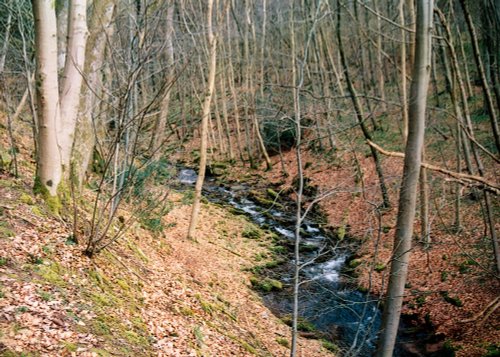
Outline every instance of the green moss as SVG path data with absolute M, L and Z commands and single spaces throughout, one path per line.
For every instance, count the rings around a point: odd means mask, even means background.
M 263 234 L 263 233 L 259 228 L 252 224 L 248 224 L 244 229 L 242 232 L 242 237 L 250 239 L 260 239 Z
M 185 316 L 194 316 L 195 314 L 193 310 L 190 307 L 186 306 L 182 306 L 180 309 L 180 313 Z
M 488 345 L 484 348 L 488 351 L 481 357 L 500 357 L 500 344 L 490 344 L 492 345 Z
M 34 199 L 29 195 L 23 192 L 20 196 L 19 199 L 21 202 L 29 205 L 33 205 L 34 203 Z
M 283 284 L 279 281 L 274 279 L 268 278 L 267 277 L 261 280 L 260 279 L 256 277 L 251 277 L 250 281 L 253 287 L 258 290 L 265 292 L 268 292 L 278 290 L 282 290 L 283 288 Z
M 95 348 L 94 348 L 90 350 L 98 355 L 98 356 L 103 357 L 111 357 L 112 355 L 107 351 L 103 349 Z
M 450 304 L 457 307 L 461 307 L 463 306 L 463 302 L 457 297 L 451 297 L 447 291 L 441 291 L 440 293 L 444 300 Z
M 272 252 L 274 252 L 276 254 L 280 254 L 282 255 L 287 253 L 288 251 L 289 250 L 285 247 L 280 245 L 277 245 L 270 248 Z
M 61 342 L 64 347 L 64 349 L 68 352 L 77 352 L 78 347 L 77 344 L 74 343 L 69 341 L 63 341 Z
M 382 263 L 377 263 L 374 268 L 375 271 L 377 272 L 381 272 L 386 269 L 386 265 Z
M 41 265 L 37 270 L 37 272 L 43 280 L 45 282 L 60 287 L 66 287 L 68 283 L 62 278 L 69 271 L 57 263 L 53 262 L 48 265 Z
M 290 346 L 290 343 L 288 339 L 280 337 L 276 339 L 276 342 L 281 345 L 287 348 L 291 347 Z
M 338 353 L 340 352 L 340 348 L 334 343 L 330 341 L 326 340 L 321 340 L 323 348 L 324 348 L 329 351 L 333 353 Z
M 240 341 L 242 347 L 248 352 L 252 354 L 257 354 L 257 350 L 252 346 L 248 343 L 244 341 Z
M 354 269 L 358 267 L 358 266 L 362 264 L 362 260 L 360 259 L 354 259 L 350 260 L 348 264 L 349 268 Z
M 8 223 L 4 221 L 5 222 L 0 222 L 0 238 L 6 238 L 15 236 L 15 231 L 10 227 Z
M 269 187 L 266 191 L 267 195 L 274 200 L 278 199 L 279 197 L 279 193 L 278 193 L 272 189 L 270 188 Z

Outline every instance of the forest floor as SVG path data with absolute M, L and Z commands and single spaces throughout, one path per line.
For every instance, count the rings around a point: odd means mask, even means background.
M 433 200 L 431 204 L 431 245 L 426 250 L 419 237 L 420 218 L 417 214 L 406 295 L 402 313 L 414 324 L 431 328 L 441 342 L 426 346 L 430 353 L 438 347 L 447 351 L 452 355 L 467 357 L 478 356 L 498 356 L 500 352 L 500 309 L 492 310 L 490 304 L 498 301 L 500 294 L 499 277 L 493 274 L 494 266 L 491 241 L 486 234 L 478 200 L 474 200 L 468 189 L 462 188 L 463 230 L 458 234 L 452 231 L 453 221 L 453 207 L 447 206 L 444 196 L 452 196 L 453 184 L 439 179 L 429 172 Z M 323 155 L 306 150 L 302 152 L 306 190 L 314 192 L 312 196 L 305 195 L 306 203 L 323 194 L 329 195 L 318 203 L 328 218 L 328 224 L 332 230 L 345 232 L 345 236 L 353 241 L 357 281 L 360 289 L 380 296 L 384 294 L 388 278 L 396 221 L 398 192 L 403 163 L 403 159 L 391 157 L 382 158 L 392 206 L 388 209 L 380 209 L 381 198 L 375 169 L 369 153 L 338 152 L 328 159 Z M 282 158 L 273 157 L 273 170 L 264 172 L 264 164 L 258 171 L 264 181 L 279 185 L 283 192 L 290 192 L 297 175 L 296 152 L 290 151 L 282 154 Z M 231 178 L 235 180 L 248 172 L 248 168 L 238 170 L 231 169 Z
M 235 216 L 224 209 L 208 203 L 202 204 L 200 222 L 195 240 L 186 239 L 192 197 L 188 193 L 172 192 L 168 195 L 173 207 L 163 218 L 166 229 L 160 234 L 154 234 L 135 223 L 129 228 L 125 237 L 90 259 L 83 255 L 84 242 L 76 243 L 72 237 L 72 225 L 66 220 L 49 212 L 44 202 L 32 193 L 34 162 L 30 155 L 30 145 L 19 142 L 19 178 L 3 173 L 0 179 L 0 356 L 281 356 L 289 354 L 289 328 L 266 308 L 257 292 L 251 288 L 249 269 L 270 259 L 269 248 L 272 244 L 266 233 L 257 239 L 244 238 L 241 233 L 252 224 L 241 216 Z M 298 355 L 310 357 L 331 355 L 321 341 L 300 337 Z M 79 212 L 81 221 L 90 217 L 90 209 L 82 208 Z M 125 214 L 133 208 L 123 205 L 119 214 Z M 1 139 L 2 148 L 9 147 L 3 132 Z M 85 199 L 91 197 L 86 194 L 81 206 L 86 207 Z
M 250 268 L 272 257 L 269 253 L 271 238 L 264 234 L 260 239 L 243 238 L 241 233 L 253 223 L 216 205 L 203 203 L 196 241 L 186 239 L 191 197 L 187 192 L 170 192 L 172 208 L 163 218 L 164 231 L 160 234 L 151 232 L 137 223 L 132 224 L 125 237 L 91 259 L 83 256 L 83 242 L 74 243 L 70 221 L 49 212 L 41 199 L 33 195 L 34 161 L 30 155 L 31 145 L 28 139 L 19 142 L 19 179 L 3 173 L 0 177 L 0 354 L 4 356 L 199 356 L 282 356 L 288 353 L 289 328 L 266 308 L 258 294 L 252 289 Z M 463 232 L 458 235 L 448 231 L 452 224 L 452 210 L 438 194 L 451 195 L 450 183 L 434 179 L 432 210 L 432 245 L 428 250 L 415 238 L 403 314 L 415 316 L 414 322 L 433 326 L 446 348 L 458 356 L 497 356 L 500 338 L 499 310 L 489 314 L 488 304 L 500 295 L 499 279 L 491 274 L 492 256 L 489 241 L 485 238 L 479 203 L 463 191 Z M 396 158 L 383 158 L 393 208 L 381 210 L 377 205 L 380 201 L 377 179 L 371 159 L 363 153 L 339 152 L 327 160 L 307 150 L 303 155 L 307 185 L 315 194 L 336 191 L 319 203 L 331 229 L 341 231 L 358 247 L 355 253 L 357 282 L 361 289 L 380 295 L 385 291 L 397 210 L 397 194 L 403 161 Z M 296 176 L 295 153 L 291 151 L 273 159 L 275 167 L 269 171 L 237 167 L 230 169 L 222 179 L 237 181 L 252 175 L 289 191 Z M 320 341 L 300 338 L 301 356 L 324 356 L 329 354 Z M 82 202 L 81 220 L 89 219 L 90 195 L 86 193 Z M 5 132 L 1 130 L 1 147 L 8 147 Z M 131 207 L 124 205 L 119 213 L 126 216 Z

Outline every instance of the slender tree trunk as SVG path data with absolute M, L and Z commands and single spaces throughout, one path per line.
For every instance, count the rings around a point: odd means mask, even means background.
M 212 18 L 213 0 L 208 0 L 207 9 L 207 36 L 208 48 L 210 49 L 209 68 L 208 78 L 206 90 L 206 94 L 204 99 L 202 112 L 201 135 L 199 171 L 195 187 L 195 196 L 193 204 L 190 222 L 187 235 L 189 239 L 194 239 L 194 235 L 196 228 L 199 213 L 202 188 L 205 176 L 207 157 L 208 126 L 211 110 L 211 102 L 215 84 L 217 49 L 217 40 L 213 33 L 212 24 Z
M 337 37 L 342 66 L 344 67 L 344 73 L 351 99 L 352 100 L 358 123 L 366 140 L 372 140 L 371 136 L 364 122 L 364 114 L 355 89 L 350 76 L 348 64 L 344 50 L 341 32 L 341 17 L 342 19 L 340 8 L 338 12 L 337 33 Z M 371 153 L 373 158 L 377 174 L 379 179 L 379 183 L 384 207 L 390 207 L 390 201 L 380 160 L 378 153 L 374 148 L 370 146 Z
M 68 179 L 70 172 L 69 167 L 80 101 L 80 96 L 83 79 L 82 73 L 84 69 L 87 34 L 87 21 L 86 17 L 87 9 L 87 4 L 86 0 L 70 0 L 68 16 L 68 28 L 67 32 L 68 38 L 67 49 L 60 96 L 60 105 L 61 125 L 58 131 L 58 142 L 60 149 L 64 176 Z
M 98 98 L 103 94 L 102 72 L 106 50 L 107 39 L 112 38 L 113 28 L 112 21 L 115 10 L 115 5 L 114 0 L 103 0 L 95 3 L 89 22 L 90 32 L 86 49 L 86 62 L 84 71 L 87 75 L 85 84 L 82 88 L 80 111 L 78 118 L 78 125 L 76 126 L 75 139 L 72 152 L 72 168 L 74 177 L 80 189 L 84 181 L 86 173 L 92 158 L 96 142 L 96 136 L 103 136 L 104 119 L 98 113 L 96 109 L 98 106 Z
M 172 89 L 173 74 L 174 54 L 173 40 L 174 30 L 173 22 L 174 8 L 173 2 L 169 2 L 166 17 L 166 50 L 168 70 L 167 70 L 170 75 L 167 76 L 168 83 L 165 89 L 165 93 L 160 106 L 160 112 L 158 116 L 153 134 L 152 150 L 154 159 L 157 160 L 161 157 L 161 146 L 163 145 L 170 107 L 170 100 Z
M 469 31 L 470 34 L 474 57 L 480 78 L 486 104 L 490 117 L 490 121 L 495 140 L 497 151 L 500 152 L 500 133 L 497 116 L 486 75 L 481 57 L 477 36 L 475 28 L 467 4 L 465 0 L 460 0 L 460 2 Z
M 408 135 L 408 102 L 407 97 L 406 64 L 406 42 L 405 40 L 406 36 L 406 32 L 402 27 L 401 32 L 401 42 L 400 46 L 401 66 L 401 83 L 402 105 L 403 127 L 403 139 L 405 143 Z M 400 0 L 399 7 L 399 18 L 401 26 L 405 27 L 404 6 L 405 0 Z
M 411 244 L 416 207 L 417 185 L 419 177 L 424 139 L 427 92 L 429 84 L 430 76 L 432 36 L 433 0 L 423 0 L 418 2 L 417 9 L 417 22 L 415 60 L 413 70 L 410 103 L 409 133 L 405 153 L 403 177 L 400 192 L 396 230 L 387 296 L 383 314 L 381 333 L 377 351 L 377 357 L 392 357 L 394 349 L 402 306 L 410 256 Z

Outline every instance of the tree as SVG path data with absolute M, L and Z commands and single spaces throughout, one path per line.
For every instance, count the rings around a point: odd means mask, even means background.
M 215 81 L 217 54 L 217 40 L 213 33 L 212 24 L 212 18 L 213 0 L 209 0 L 207 8 L 207 35 L 208 47 L 210 52 L 209 63 L 209 68 L 208 79 L 206 89 L 206 93 L 203 104 L 201 127 L 200 133 L 201 137 L 200 152 L 200 159 L 198 175 L 195 187 L 195 196 L 192 209 L 190 224 L 188 230 L 188 238 L 193 239 L 198 219 L 200 205 L 201 193 L 205 175 L 207 159 L 207 153 L 208 127 L 212 97 L 215 85 Z
M 377 357 L 388 357 L 392 356 L 396 339 L 409 263 L 416 206 L 417 189 L 424 141 L 426 106 L 428 86 L 430 78 L 432 34 L 433 0 L 425 0 L 417 2 L 417 15 L 416 44 L 413 71 L 413 78 L 411 86 L 409 112 L 409 129 L 405 152 L 403 176 L 400 191 L 398 211 L 389 283 L 387 290 L 386 302 L 384 308 L 381 334 L 377 352 Z
M 62 78 L 60 83 L 58 76 L 57 23 L 54 2 L 50 0 L 33 0 L 32 4 L 35 20 L 35 41 L 37 66 L 36 73 L 36 81 L 38 121 L 38 140 L 37 174 L 35 182 L 35 191 L 41 193 L 48 202 L 53 210 L 57 211 L 60 202 L 58 197 L 64 179 L 69 177 L 69 164 L 73 142 L 77 115 L 80 91 L 83 80 L 81 74 L 84 64 L 87 28 L 86 19 L 86 0 L 72 0 L 69 5 L 67 54 Z

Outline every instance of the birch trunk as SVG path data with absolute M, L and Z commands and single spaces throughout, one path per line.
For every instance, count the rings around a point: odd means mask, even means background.
M 432 34 L 433 0 L 422 0 L 417 3 L 417 21 L 415 59 L 412 76 L 412 82 L 410 96 L 409 119 L 409 130 L 406 146 L 403 177 L 400 192 L 399 204 L 390 275 L 386 301 L 383 314 L 381 332 L 377 353 L 377 357 L 392 357 L 394 349 L 402 306 L 410 256 L 411 244 L 416 207 L 417 187 L 419 177 L 424 139 L 427 94 L 430 77 Z
M 38 149 L 37 170 L 35 185 L 35 191 L 42 193 L 46 199 L 56 198 L 59 186 L 62 179 L 62 171 L 60 151 L 59 152 L 57 134 L 60 121 L 58 70 L 57 30 L 54 4 L 52 0 L 34 0 L 32 3 L 35 22 L 36 70 L 36 85 L 38 120 L 38 132 L 37 145 Z
M 69 5 L 68 22 L 68 39 L 67 50 L 61 88 L 60 99 L 60 106 L 61 125 L 58 131 L 58 142 L 60 147 L 63 170 L 63 175 L 69 178 L 69 167 L 79 106 L 81 89 L 83 81 L 82 73 L 84 69 L 87 32 L 87 22 L 86 15 L 87 7 L 86 0 L 71 0 Z
M 82 89 L 80 107 L 75 134 L 75 139 L 72 152 L 72 174 L 80 187 L 83 183 L 94 149 L 97 137 L 103 132 L 104 121 L 100 115 L 94 115 L 98 106 L 98 97 L 103 92 L 102 85 L 102 72 L 107 41 L 112 36 L 113 30 L 112 20 L 115 12 L 115 5 L 114 0 L 102 0 L 95 3 L 94 8 L 89 21 L 89 26 L 91 30 L 86 48 L 86 60 L 84 73 L 86 73 L 86 82 Z

